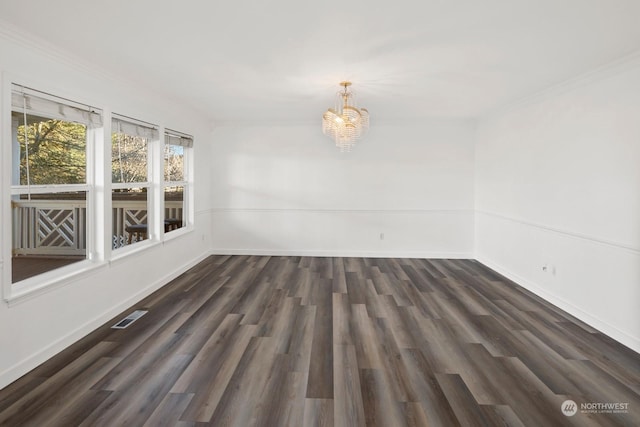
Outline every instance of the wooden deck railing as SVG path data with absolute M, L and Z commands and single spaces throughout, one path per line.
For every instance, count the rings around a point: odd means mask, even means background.
M 13 227 L 12 248 L 14 255 L 83 255 L 86 251 L 86 202 L 82 200 L 21 200 L 12 202 Z M 121 201 L 113 200 L 112 205 L 113 224 L 112 243 L 114 249 L 127 245 L 127 235 L 125 228 L 131 225 L 147 223 L 147 205 L 145 201 Z M 182 219 L 182 201 L 165 201 L 165 218 Z

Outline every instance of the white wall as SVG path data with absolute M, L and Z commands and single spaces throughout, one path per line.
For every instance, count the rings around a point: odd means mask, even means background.
M 476 153 L 476 254 L 480 261 L 510 277 L 522 285 L 635 350 L 640 352 L 640 57 L 636 56 L 623 62 L 547 92 L 542 96 L 488 119 L 480 125 Z
M 212 160 L 214 212 L 212 225 L 214 251 L 221 253 L 280 254 L 350 256 L 472 257 L 473 248 L 473 210 L 474 124 L 466 121 L 432 121 L 421 124 L 385 124 L 378 122 L 351 153 L 341 153 L 330 139 L 323 135 L 319 123 L 291 125 L 224 125 L 213 130 L 214 154 Z
M 209 253 L 210 233 L 210 195 L 205 186 L 196 186 L 196 203 L 195 230 L 122 259 L 103 265 L 80 276 L 63 282 L 32 298 L 9 305 L 4 301 L 0 301 L 0 389 L 134 303 Z M 209 179 L 206 159 L 210 158 L 210 131 L 203 118 L 174 101 L 166 99 L 152 91 L 132 86 L 101 75 L 99 70 L 95 70 L 51 49 L 42 50 L 36 41 L 21 39 L 0 29 L 0 69 L 4 75 L 20 83 L 64 97 L 86 103 L 195 135 L 196 181 Z M 0 197 L 8 198 L 8 172 L 3 170 L 1 175 L 3 179 Z M 9 244 L 11 235 L 2 235 L 2 244 Z M 0 267 L 9 266 L 11 259 L 1 259 Z M 8 114 L 5 101 L 1 114 Z

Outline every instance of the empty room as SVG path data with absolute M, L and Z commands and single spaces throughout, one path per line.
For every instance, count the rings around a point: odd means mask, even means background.
M 640 426 L 640 2 L 633 0 L 409 0 L 306 3 L 292 0 L 218 2 L 146 0 L 107 2 L 23 0 L 0 3 L 0 426 Z

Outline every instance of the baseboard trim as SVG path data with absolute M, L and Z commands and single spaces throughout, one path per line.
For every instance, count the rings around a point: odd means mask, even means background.
M 0 390 L 13 382 L 84 337 L 111 319 L 168 283 L 189 269 L 201 262 L 210 255 L 205 252 L 198 257 L 193 259 L 170 272 L 158 280 L 129 297 L 116 306 L 109 309 L 101 314 L 86 322 L 74 330 L 31 356 L 0 373 Z
M 296 256 L 319 257 L 353 257 L 376 258 L 421 258 L 444 259 L 474 259 L 473 252 L 436 252 L 414 251 L 366 251 L 350 250 L 346 251 L 324 250 L 299 250 L 277 249 L 241 249 L 215 248 L 211 250 L 211 255 L 243 255 L 266 256 Z
M 476 257 L 477 261 L 506 277 L 531 292 L 582 321 L 588 325 L 617 341 L 635 351 L 640 353 L 640 338 L 632 336 L 603 320 L 598 318 L 569 302 L 540 287 L 536 284 L 509 270 L 496 262 L 485 257 Z

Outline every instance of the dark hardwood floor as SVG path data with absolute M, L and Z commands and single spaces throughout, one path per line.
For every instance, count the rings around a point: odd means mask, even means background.
M 0 426 L 251 426 L 407 426 L 564 426 L 640 426 L 640 356 L 634 352 L 519 287 L 475 261 L 452 260 L 218 256 L 210 258 L 0 392 Z M 146 309 L 150 312 L 123 331 L 109 328 L 133 309 Z M 577 414 L 565 417 L 560 407 L 565 400 L 575 401 Z M 608 412 L 592 404 L 620 404 L 619 409 Z

